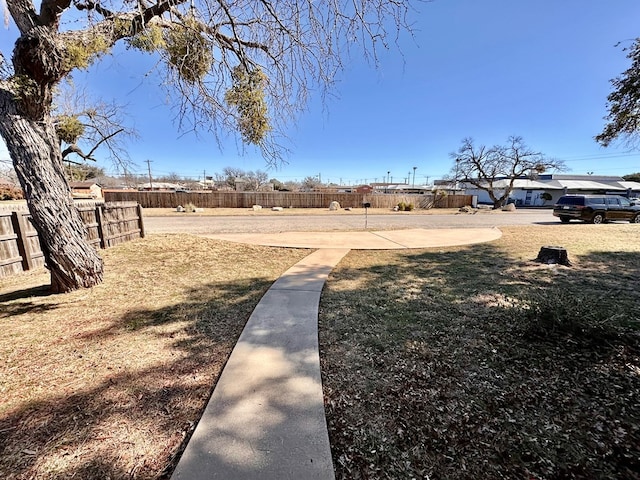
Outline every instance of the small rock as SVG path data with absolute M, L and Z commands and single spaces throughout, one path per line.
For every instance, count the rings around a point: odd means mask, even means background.
M 282 211 L 284 210 L 283 207 L 272 207 L 272 211 Z
M 335 211 L 340 209 L 340 205 L 339 202 L 336 201 L 332 201 L 330 204 L 329 209 L 331 211 Z
M 252 208 L 254 211 L 258 211 L 262 210 L 262 206 L 260 205 L 253 205 Z
M 502 209 L 504 211 L 516 211 L 516 207 L 515 204 L 511 203 L 508 204 L 503 206 Z
M 176 209 L 177 212 L 185 212 L 185 208 L 183 206 L 179 205 L 178 205 Z

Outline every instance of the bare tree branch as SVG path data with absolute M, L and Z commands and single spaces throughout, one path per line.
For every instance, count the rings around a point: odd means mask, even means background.
M 93 156 L 94 152 L 104 143 L 107 142 L 118 134 L 124 132 L 124 128 L 121 128 L 110 134 L 101 138 L 86 155 L 79 146 L 75 143 L 70 145 L 62 151 L 62 158 L 66 161 L 71 161 L 66 158 L 69 154 L 74 153 L 80 156 L 83 160 L 87 160 L 96 161 L 96 160 Z
M 57 27 L 61 15 L 71 5 L 71 0 L 43 0 L 40 7 L 40 13 L 39 17 L 42 25 Z

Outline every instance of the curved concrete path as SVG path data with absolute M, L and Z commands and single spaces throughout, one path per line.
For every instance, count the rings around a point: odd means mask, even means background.
M 293 247 L 320 248 L 287 271 L 272 285 L 253 311 L 221 375 L 205 410 L 172 476 L 173 480 L 238 479 L 265 480 L 335 479 L 324 409 L 318 342 L 318 309 L 321 292 L 329 273 L 351 249 L 419 248 L 477 243 L 498 238 L 502 234 L 496 229 L 451 230 L 414 230 L 371 232 L 338 232 L 262 235 L 210 235 L 217 239 Z M 344 248 L 326 248 L 339 245 Z
M 274 479 L 334 479 L 334 474 L 324 409 L 319 357 L 317 321 L 320 295 L 327 277 L 335 265 L 348 253 L 349 249 L 321 249 L 308 256 L 284 273 L 265 294 L 250 317 L 221 375 L 203 415 L 171 479 L 203 480 L 208 479 Z
M 463 245 L 487 242 L 500 238 L 501 232 L 496 228 L 470 228 L 468 229 L 417 229 L 374 231 L 365 231 L 345 232 L 341 231 L 325 232 L 288 232 L 260 234 L 252 233 L 202 235 L 211 238 L 236 242 L 272 246 L 298 248 L 337 248 L 360 249 L 385 249 L 429 248 L 433 247 Z

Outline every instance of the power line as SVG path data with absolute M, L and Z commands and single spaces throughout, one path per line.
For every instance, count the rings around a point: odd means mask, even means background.
M 573 163 L 574 162 L 579 162 L 596 160 L 603 159 L 626 158 L 630 157 L 639 156 L 638 154 L 634 153 L 628 153 L 624 154 L 601 154 L 585 155 L 581 155 L 573 157 L 561 157 L 558 159 Z

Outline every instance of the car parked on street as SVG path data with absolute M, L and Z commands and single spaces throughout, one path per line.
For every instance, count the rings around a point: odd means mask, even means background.
M 635 223 L 640 223 L 640 206 L 626 198 L 618 195 L 594 195 L 567 195 L 560 197 L 558 201 L 554 204 L 553 215 L 559 218 L 561 222 L 567 223 L 572 219 L 580 220 L 596 224 L 604 223 L 608 221 L 625 220 Z

